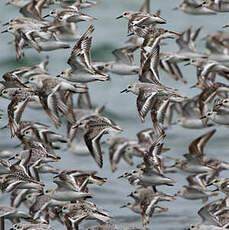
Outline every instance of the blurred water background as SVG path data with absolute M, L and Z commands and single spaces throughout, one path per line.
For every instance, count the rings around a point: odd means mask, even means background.
M 120 226 L 141 226 L 141 221 L 140 216 L 135 214 L 127 209 L 119 209 L 123 203 L 128 201 L 127 195 L 135 189 L 125 181 L 117 179 L 119 175 L 132 168 L 121 161 L 116 172 L 112 174 L 108 158 L 107 146 L 103 145 L 104 157 L 104 167 L 100 170 L 91 156 L 80 156 L 67 151 L 64 144 L 62 149 L 56 152 L 61 155 L 62 160 L 54 165 L 62 169 L 81 169 L 98 170 L 98 176 L 104 177 L 108 177 L 108 181 L 102 187 L 90 186 L 90 190 L 94 195 L 93 201 L 99 206 L 109 211 L 113 217 L 112 222 Z M 92 49 L 92 57 L 93 61 L 110 61 L 114 58 L 111 53 L 114 49 L 124 46 L 127 39 L 127 21 L 123 19 L 117 21 L 115 18 L 127 10 L 138 10 L 143 2 L 142 0 L 98 0 L 98 6 L 82 11 L 99 19 L 92 24 L 96 27 L 93 34 Z M 131 94 L 120 94 L 120 91 L 125 88 L 128 84 L 137 80 L 137 76 L 131 76 L 121 77 L 111 73 L 111 81 L 103 83 L 90 83 L 89 86 L 92 102 L 94 106 L 106 104 L 105 114 L 125 130 L 121 135 L 134 138 L 136 133 L 144 128 L 151 127 L 151 119 L 147 117 L 146 122 L 142 124 L 139 119 L 136 110 L 136 97 Z M 182 32 L 186 29 L 191 26 L 195 29 L 203 25 L 203 29 L 197 42 L 198 49 L 204 49 L 201 39 L 208 33 L 213 33 L 221 29 L 223 25 L 229 22 L 227 13 L 220 14 L 212 16 L 195 16 L 187 15 L 180 11 L 173 11 L 172 9 L 179 4 L 182 0 L 171 0 L 157 1 L 151 1 L 151 12 L 161 9 L 161 16 L 167 20 L 168 24 L 161 26 L 173 31 Z M 57 51 L 46 53 L 38 53 L 31 49 L 25 49 L 25 57 L 18 62 L 16 60 L 14 46 L 8 43 L 12 41 L 13 36 L 9 34 L 0 34 L 0 67 L 1 75 L 20 66 L 37 64 L 48 54 L 50 58 L 50 62 L 48 68 L 50 73 L 54 75 L 58 74 L 67 67 L 67 60 L 70 54 L 71 49 Z M 178 197 L 176 201 L 168 203 L 162 203 L 161 206 L 170 208 L 168 212 L 164 214 L 153 216 L 148 227 L 149 229 L 176 230 L 187 229 L 189 224 L 200 221 L 197 212 L 202 205 L 202 201 L 189 201 Z M 174 157 L 181 157 L 187 150 L 189 144 L 194 139 L 208 130 L 191 130 L 185 129 L 176 125 L 167 131 L 167 136 L 165 146 L 172 149 L 165 154 Z M 217 126 L 217 132 L 206 147 L 206 154 L 210 156 L 229 161 L 228 146 L 228 128 L 224 126 Z M 183 67 L 181 63 L 182 70 L 185 78 L 189 83 L 185 85 L 170 78 L 163 72 L 160 73 L 162 82 L 169 86 L 175 87 L 188 96 L 194 95 L 200 92 L 198 89 L 190 89 L 190 86 L 194 84 L 196 80 L 195 69 L 191 66 Z M 6 0 L 0 0 L 0 22 L 5 23 L 10 19 L 19 15 L 18 9 L 12 6 L 5 6 Z M 44 112 L 40 110 L 34 110 L 27 108 L 23 116 L 23 120 L 29 120 L 38 121 L 46 124 L 50 124 L 50 120 Z M 10 139 L 9 130 L 5 129 L 0 131 L 0 148 L 7 149 L 12 148 L 16 151 L 21 150 L 14 147 L 18 144 L 17 139 Z M 172 174 L 167 176 L 176 179 L 177 183 L 172 187 L 161 186 L 160 189 L 170 194 L 174 194 L 179 189 L 186 183 L 185 179 L 186 175 L 182 174 Z M 177 48 L 174 41 L 166 41 L 167 46 L 162 47 L 162 50 L 176 50 Z M 9 198 L 8 194 L 0 194 L 0 204 L 9 204 Z M 50 175 L 42 177 L 48 187 L 55 187 L 55 185 L 50 179 Z M 89 26 L 86 21 L 78 24 L 82 34 Z M 1 98 L 1 109 L 6 110 L 9 101 Z M 53 229 L 60 230 L 65 228 L 56 222 L 52 222 Z M 80 226 L 80 229 L 85 229 L 89 226 L 96 223 L 88 221 Z M 7 117 L 5 112 L 4 119 L 0 121 L 2 126 L 7 123 Z M 65 124 L 56 132 L 66 133 Z M 138 63 L 138 54 L 135 59 Z M 222 176 L 228 176 L 225 172 Z M 136 164 L 140 162 L 137 158 Z M 44 16 L 47 12 L 44 9 Z M 71 43 L 71 48 L 74 44 L 75 43 Z

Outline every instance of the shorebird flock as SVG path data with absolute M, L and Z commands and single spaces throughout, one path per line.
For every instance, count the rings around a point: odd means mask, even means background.
M 33 49 L 37 52 L 50 52 L 59 49 L 71 49 L 71 54 L 65 62 L 70 67 L 53 76 L 48 71 L 49 56 L 36 65 L 19 67 L 2 75 L 0 96 L 9 100 L 7 109 L 8 123 L 1 129 L 10 132 L 11 138 L 17 139 L 21 143 L 15 151 L 1 150 L 0 155 L 0 186 L 2 193 L 9 193 L 10 205 L 0 205 L 0 229 L 4 230 L 6 222 L 10 221 L 11 230 L 30 230 L 53 229 L 52 225 L 53 221 L 58 221 L 64 230 L 80 229 L 87 220 L 97 220 L 98 225 L 89 227 L 88 230 L 113 230 L 117 229 L 128 230 L 146 229 L 152 218 L 158 213 L 162 215 L 170 210 L 158 204 L 175 201 L 178 197 L 190 200 L 201 200 L 206 203 L 209 197 L 214 200 L 199 208 L 198 214 L 203 221 L 186 226 L 189 230 L 218 230 L 229 229 L 229 178 L 223 178 L 219 173 L 229 169 L 229 163 L 219 158 L 208 157 L 204 150 L 207 143 L 213 136 L 220 125 L 229 125 L 229 100 L 228 95 L 229 87 L 226 83 L 229 78 L 229 34 L 223 31 L 205 36 L 206 51 L 198 50 L 196 43 L 202 28 L 188 28 L 184 31 L 173 31 L 165 29 L 167 20 L 161 16 L 160 10 L 150 13 L 150 0 L 139 0 L 140 11 L 130 9 L 117 15 L 117 20 L 126 20 L 127 34 L 130 38 L 127 45 L 113 51 L 114 61 L 95 62 L 91 58 L 91 48 L 93 44 L 93 21 L 99 19 L 84 13 L 85 8 L 99 6 L 96 1 L 80 0 L 11 0 L 6 3 L 18 7 L 21 15 L 6 22 L 2 33 L 13 34 L 16 59 L 23 59 L 27 48 Z M 56 154 L 55 150 L 67 148 L 71 151 L 74 147 L 76 152 L 88 152 L 100 168 L 104 166 L 103 155 L 103 143 L 102 139 L 105 134 L 111 134 L 105 141 L 109 148 L 108 153 L 112 172 L 117 171 L 121 158 L 133 169 L 120 175 L 118 179 L 126 180 L 134 187 L 131 193 L 127 194 L 131 201 L 122 205 L 141 216 L 142 228 L 134 227 L 119 228 L 108 211 L 96 205 L 91 199 L 96 195 L 89 191 L 90 185 L 101 186 L 109 179 L 97 176 L 95 170 L 65 169 L 61 170 L 52 166 L 63 157 Z M 125 89 L 120 89 L 120 93 L 131 93 L 137 96 L 136 102 L 137 122 L 144 122 L 149 113 L 151 117 L 151 125 L 147 129 L 139 130 L 135 139 L 120 135 L 123 129 L 108 117 L 101 114 L 106 109 L 103 104 L 93 109 L 89 91 L 90 83 L 96 81 L 105 82 L 111 79 L 113 73 L 119 75 L 138 75 L 138 81 L 128 84 Z M 175 158 L 169 155 L 170 147 L 165 147 L 167 131 L 176 124 L 188 129 L 203 129 L 214 126 L 201 135 L 197 135 L 187 148 L 188 152 L 179 158 Z M 216 14 L 229 11 L 229 0 L 185 0 L 176 9 L 195 15 Z M 201 92 L 195 96 L 189 97 L 168 85 L 164 84 L 160 77 L 161 73 L 183 84 L 189 83 L 182 75 L 187 65 L 192 65 L 196 70 L 196 84 L 190 87 L 199 88 Z M 176 180 L 165 174 L 188 172 L 186 185 L 174 194 L 160 191 L 165 186 L 176 186 Z M 32 120 L 22 120 L 27 107 L 43 110 L 50 121 L 48 125 Z M 178 45 L 178 50 L 164 52 L 168 39 Z M 44 174 L 48 174 L 50 182 L 56 183 L 56 188 L 51 188 L 42 180 Z M 76 24 L 86 22 L 91 24 L 80 33 Z M 62 126 L 66 126 L 66 134 L 60 134 L 57 129 Z M 141 163 L 135 164 L 134 158 L 139 158 Z M 139 60 L 134 60 L 135 53 L 139 54 Z M 0 110 L 1 118 L 6 111 Z M 75 43 L 72 49 L 69 42 Z M 217 199 L 218 194 L 223 198 Z M 44 14 L 43 10 L 49 13 Z

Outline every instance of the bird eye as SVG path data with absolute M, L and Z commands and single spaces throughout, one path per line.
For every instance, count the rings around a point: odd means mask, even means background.
M 126 87 L 129 89 L 132 87 L 130 86 Z
M 33 77 L 29 79 L 32 81 L 35 79 Z
M 123 15 L 126 16 L 127 14 L 127 12 L 124 12 Z
M 223 102 L 228 103 L 228 101 L 226 100 Z
M 59 20 L 61 20 L 62 22 L 63 18 L 62 16 L 61 16 L 59 16 Z
M 5 89 L 2 93 L 2 94 L 6 94 L 7 92 Z

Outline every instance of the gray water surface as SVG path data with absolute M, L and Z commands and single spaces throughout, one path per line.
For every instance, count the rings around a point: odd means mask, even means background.
M 94 195 L 93 201 L 100 207 L 109 211 L 114 219 L 111 221 L 119 226 L 141 226 L 141 221 L 140 216 L 135 214 L 127 209 L 120 209 L 121 205 L 130 199 L 125 196 L 135 189 L 123 180 L 118 180 L 117 177 L 126 171 L 133 168 L 121 162 L 116 172 L 112 173 L 109 163 L 107 147 L 103 145 L 104 157 L 104 167 L 99 169 L 91 156 L 79 156 L 65 150 L 66 146 L 62 145 L 62 150 L 56 152 L 63 158 L 60 162 L 54 165 L 62 169 L 84 169 L 97 170 L 99 176 L 108 178 L 108 181 L 102 187 L 90 186 L 89 189 Z M 93 34 L 92 49 L 92 57 L 94 61 L 109 61 L 114 58 L 111 53 L 112 50 L 123 46 L 127 38 L 127 21 L 114 19 L 126 10 L 138 10 L 143 1 L 139 0 L 98 0 L 98 6 L 84 11 L 89 14 L 98 18 L 98 20 L 94 22 L 95 30 Z M 145 123 L 141 123 L 136 112 L 136 97 L 131 94 L 120 94 L 120 91 L 125 88 L 128 84 L 137 80 L 137 76 L 131 76 L 121 77 L 111 73 L 112 81 L 103 83 L 92 83 L 89 85 L 92 101 L 94 106 L 104 104 L 106 105 L 105 114 L 115 121 L 118 125 L 124 129 L 123 135 L 134 139 L 136 133 L 144 128 L 151 127 L 151 122 L 148 116 Z M 162 27 L 178 32 L 181 32 L 191 26 L 195 29 L 203 25 L 203 30 L 200 35 L 201 39 L 208 33 L 213 33 L 220 29 L 223 25 L 228 23 L 228 14 L 219 14 L 215 16 L 191 16 L 179 11 L 171 10 L 180 3 L 180 0 L 153 0 L 151 7 L 151 12 L 161 9 L 161 16 L 167 20 L 168 24 Z M 170 208 L 168 212 L 164 214 L 153 216 L 148 227 L 150 229 L 175 230 L 179 230 L 187 228 L 189 224 L 200 221 L 197 212 L 202 205 L 202 201 L 189 201 L 178 197 L 176 201 L 168 203 L 161 203 L 161 206 Z M 25 57 L 18 62 L 16 62 L 14 46 L 8 43 L 14 37 L 9 34 L 1 34 L 0 53 L 0 69 L 2 74 L 19 66 L 38 64 L 48 53 L 38 53 L 31 49 L 25 50 Z M 178 126 L 174 126 L 167 131 L 166 146 L 172 148 L 166 154 L 173 157 L 181 157 L 187 150 L 189 144 L 194 139 L 208 130 L 188 130 Z M 207 155 L 217 157 L 218 159 L 229 160 L 228 148 L 228 128 L 223 126 L 217 126 L 217 132 L 210 141 L 206 148 Z M 187 85 L 175 81 L 171 79 L 163 72 L 160 74 L 162 82 L 169 86 L 175 87 L 188 96 L 199 93 L 198 89 L 190 90 L 190 86 L 196 81 L 195 70 L 192 66 L 183 67 L 184 78 L 188 81 Z M 60 74 L 58 73 L 67 67 L 67 60 L 72 49 L 49 52 L 50 62 L 48 69 L 54 75 Z M 1 0 L 0 5 L 0 22 L 3 23 L 14 17 L 19 16 L 17 8 L 10 6 L 5 6 L 6 1 Z M 24 120 L 40 121 L 46 124 L 50 124 L 50 120 L 44 112 L 39 110 L 34 110 L 27 108 L 23 116 Z M 183 174 L 168 174 L 168 176 L 176 179 L 177 183 L 172 187 L 161 187 L 162 190 L 170 194 L 174 194 L 179 189 L 186 183 L 185 178 L 187 175 Z M 9 130 L 0 130 L 0 148 L 12 148 L 18 144 L 16 139 L 10 139 Z M 56 187 L 52 182 L 52 176 L 49 175 L 42 178 L 46 183 L 47 187 Z M 174 41 L 168 41 L 168 45 L 162 48 L 162 50 L 173 50 L 177 49 Z M 9 198 L 7 193 L 0 195 L 0 203 L 9 204 Z M 85 22 L 79 24 L 79 28 L 82 33 L 86 30 L 89 24 Z M 6 111 L 9 101 L 1 98 L 1 107 Z M 53 221 L 52 225 L 54 229 L 59 230 L 64 229 L 64 227 Z M 96 223 L 90 221 L 81 225 L 81 230 L 85 228 Z M 198 39 L 197 46 L 203 49 L 203 42 Z M 65 133 L 65 126 L 63 126 L 56 132 Z M 3 126 L 7 121 L 6 116 L 1 123 Z M 136 164 L 140 162 L 137 158 Z M 44 9 L 44 16 L 47 12 Z M 19 152 L 19 148 L 14 150 Z M 224 176 L 229 176 L 226 172 Z

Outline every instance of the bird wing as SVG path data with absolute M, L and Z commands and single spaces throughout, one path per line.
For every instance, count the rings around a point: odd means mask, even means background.
M 209 140 L 214 134 L 216 131 L 216 129 L 214 129 L 210 131 L 199 137 L 192 142 L 189 146 L 189 153 L 195 156 L 199 159 L 202 160 L 203 158 L 204 153 L 203 151 L 206 144 Z
M 28 102 L 30 98 L 28 97 L 25 99 L 19 99 L 16 97 L 14 98 L 13 98 L 11 102 L 8 106 L 8 114 L 9 122 L 11 133 L 11 137 L 13 137 L 17 131 L 18 127 L 18 123 L 20 122 L 22 114 L 23 113 Z
M 139 96 L 138 94 L 137 101 L 137 108 L 139 116 L 142 122 L 144 122 L 145 117 L 151 108 L 154 96 L 156 95 L 156 92 L 151 94 L 148 96 L 145 95 L 144 91 L 140 89 Z
M 97 127 L 90 129 L 89 130 L 84 136 L 84 139 L 87 146 L 92 156 L 95 160 L 97 164 L 98 164 L 100 168 L 103 166 L 103 161 L 101 149 L 100 144 L 99 142 L 102 136 L 105 132 L 105 130 L 104 129 L 100 130 L 97 131 L 96 129 Z

